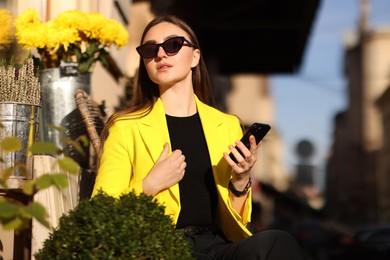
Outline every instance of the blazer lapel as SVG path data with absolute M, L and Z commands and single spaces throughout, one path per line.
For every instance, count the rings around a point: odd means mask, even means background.
M 170 146 L 171 146 L 164 108 L 163 104 L 160 98 L 158 98 L 153 107 L 152 111 L 147 115 L 140 119 L 138 126 L 140 134 L 145 145 L 154 163 L 156 162 L 160 155 L 163 149 L 164 143 L 168 142 Z M 179 203 L 179 188 L 178 183 L 169 188 L 175 200 Z M 170 153 L 172 152 L 170 149 Z
M 203 103 L 196 98 L 197 102 L 197 106 L 203 129 L 209 152 L 212 165 L 217 165 L 223 156 L 223 152 L 228 149 L 228 134 L 226 124 L 221 116 L 219 112 L 208 106 Z
M 163 105 L 159 98 L 155 103 L 153 108 L 151 112 L 147 115 L 140 119 L 138 126 L 140 134 L 144 143 L 146 147 L 149 152 L 153 162 L 156 162 L 161 153 L 163 149 L 163 145 L 167 142 L 169 142 L 169 135 Z

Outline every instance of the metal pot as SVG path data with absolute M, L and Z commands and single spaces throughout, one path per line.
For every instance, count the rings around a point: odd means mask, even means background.
M 77 123 L 80 127 L 84 127 L 79 119 L 77 106 L 75 100 L 75 90 L 78 89 L 84 90 L 88 95 L 90 92 L 90 73 L 85 74 L 69 73 L 64 72 L 64 68 L 55 68 L 40 71 L 40 80 L 42 92 L 42 105 L 40 121 L 40 137 L 42 141 L 49 141 L 55 143 L 60 148 L 65 148 L 65 144 L 60 140 L 65 134 L 52 126 L 63 128 L 69 132 Z
M 39 106 L 29 104 L 10 102 L 0 102 L 0 123 L 2 127 L 0 127 L 0 140 L 9 137 L 15 137 L 19 139 L 22 145 L 22 149 L 20 151 L 12 152 L 7 152 L 0 150 L 0 157 L 4 160 L 0 165 L 0 171 L 19 163 L 26 165 L 29 169 L 30 175 L 26 176 L 25 172 L 17 168 L 11 177 L 10 175 L 8 184 L 13 183 L 15 179 L 24 180 L 31 179 L 32 160 L 30 160 L 30 155 L 26 149 L 36 141 L 39 125 Z M 14 185 L 11 184 L 9 188 L 22 188 L 17 186 L 21 186 L 16 184 Z

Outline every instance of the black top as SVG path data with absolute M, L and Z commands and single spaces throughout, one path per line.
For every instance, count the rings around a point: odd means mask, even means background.
M 179 183 L 181 205 L 181 209 L 176 228 L 183 228 L 187 226 L 211 226 L 214 218 L 217 204 L 217 192 L 211 166 L 210 158 L 201 123 L 198 113 L 188 117 L 175 117 L 166 115 L 172 148 L 172 150 L 180 149 L 185 157 L 186 164 L 187 164 L 184 177 Z

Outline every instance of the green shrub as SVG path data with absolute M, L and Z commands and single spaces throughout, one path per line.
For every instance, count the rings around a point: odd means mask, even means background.
M 164 208 L 149 196 L 142 194 L 138 196 L 133 193 L 125 194 L 117 200 L 101 192 L 90 200 L 83 200 L 72 210 L 67 214 L 61 217 L 58 228 L 51 233 L 49 237 L 44 243 L 43 248 L 35 254 L 36 259 L 156 259 L 192 259 L 190 246 L 184 237 L 183 233 L 175 229 L 170 218 L 164 214 Z

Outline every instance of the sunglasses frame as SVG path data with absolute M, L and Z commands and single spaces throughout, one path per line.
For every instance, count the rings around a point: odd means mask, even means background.
M 182 36 L 176 36 L 168 39 L 161 43 L 146 43 L 139 46 L 136 49 L 138 53 L 142 58 L 149 59 L 155 58 L 157 55 L 160 47 L 162 47 L 164 51 L 168 56 L 172 56 L 178 53 L 185 44 L 185 43 L 189 44 L 186 46 L 193 47 L 194 47 L 194 44 L 192 43 L 184 37 Z M 164 47 L 164 43 L 165 45 L 167 41 L 173 40 L 174 39 L 181 39 L 182 41 L 182 43 L 180 47 L 177 51 L 173 52 L 168 52 Z M 142 52 L 142 48 L 145 46 L 154 46 L 156 47 L 154 53 L 155 54 L 151 57 L 145 57 L 141 54 Z

